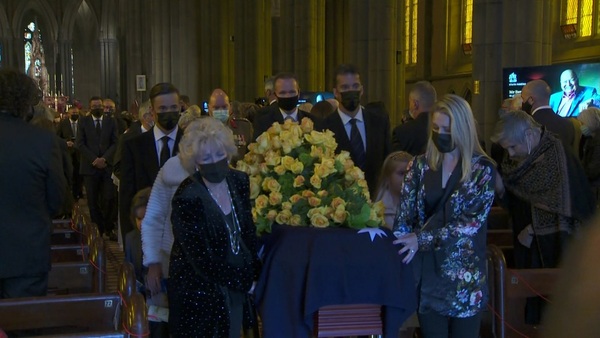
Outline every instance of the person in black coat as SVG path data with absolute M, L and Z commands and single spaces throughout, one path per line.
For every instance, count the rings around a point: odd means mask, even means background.
M 428 81 L 419 81 L 414 85 L 409 94 L 409 113 L 412 119 L 396 127 L 392 133 L 392 151 L 405 151 L 414 156 L 425 153 L 426 147 L 428 141 L 429 113 L 437 98 L 436 90 Z
M 263 114 L 255 116 L 254 125 L 254 140 L 264 132 L 268 130 L 274 122 L 282 123 L 287 119 L 291 119 L 295 122 L 300 123 L 304 117 L 310 118 L 314 123 L 314 130 L 321 130 L 321 120 L 308 112 L 301 110 L 297 107 L 299 98 L 300 90 L 296 77 L 290 73 L 279 73 L 274 80 L 274 89 L 277 100 L 277 109 L 271 108 Z
M 349 151 L 355 164 L 364 171 L 371 195 L 374 197 L 378 176 L 384 161 L 390 150 L 390 123 L 387 115 L 367 110 L 360 106 L 360 100 L 363 90 L 358 69 L 352 65 L 340 65 L 335 74 L 335 86 L 333 90 L 335 97 L 340 103 L 338 110 L 324 119 L 323 124 L 323 129 L 328 129 L 334 132 L 338 145 L 336 152 L 344 150 Z
M 47 290 L 48 272 L 51 266 L 50 253 L 50 237 L 53 217 L 60 209 L 66 194 L 66 181 L 62 166 L 60 149 L 56 135 L 24 122 L 24 116 L 31 111 L 32 105 L 39 99 L 37 87 L 31 78 L 15 70 L 0 69 L 0 144 L 0 183 L 0 235 L 0 298 L 44 296 Z
M 171 157 L 177 154 L 179 141 L 183 133 L 178 127 L 180 112 L 180 101 L 178 89 L 169 83 L 159 83 L 150 90 L 151 109 L 156 123 L 151 130 L 124 141 L 120 164 L 119 197 L 120 219 L 121 234 L 124 238 L 127 233 L 135 228 L 129 217 L 131 202 L 136 192 L 144 188 L 152 186 L 160 168 Z M 165 139 L 168 147 L 165 147 Z
M 551 92 L 550 88 L 546 82 L 542 80 L 535 80 L 527 83 L 523 88 L 521 93 L 522 103 L 522 110 L 531 115 L 536 122 L 546 127 L 546 129 L 556 135 L 562 142 L 564 147 L 572 152 L 577 153 L 578 150 L 574 150 L 575 135 L 574 125 L 567 119 L 556 114 L 549 105 L 549 100 Z
M 116 191 L 111 177 L 113 158 L 116 148 L 118 129 L 116 121 L 104 114 L 102 99 L 98 97 L 92 97 L 89 102 L 91 115 L 80 118 L 76 140 L 76 144 L 80 151 L 81 156 L 80 165 L 80 174 L 83 176 L 91 219 L 96 223 L 101 234 L 105 234 L 115 240 L 113 231 L 116 218 Z
M 57 130 L 57 135 L 61 138 L 66 141 L 67 146 L 73 167 L 72 176 L 72 196 L 75 201 L 83 196 L 83 181 L 82 177 L 79 173 L 80 161 L 80 154 L 75 142 L 78 128 L 79 110 L 76 106 L 73 106 L 68 109 L 66 118 L 59 123 Z

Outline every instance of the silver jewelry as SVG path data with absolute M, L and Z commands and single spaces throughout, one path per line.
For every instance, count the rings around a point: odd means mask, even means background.
M 227 194 L 231 205 L 231 209 L 233 224 L 229 224 L 226 217 L 224 217 L 229 239 L 230 247 L 233 254 L 237 255 L 240 249 L 241 233 L 241 229 L 239 223 L 234 204 L 231 197 L 228 185 L 226 186 Z M 211 189 L 206 186 L 209 193 L 215 202 L 218 206 L 222 214 L 224 214 L 223 209 L 221 205 L 218 200 L 212 192 Z
M 415 250 L 413 249 L 410 250 L 411 253 L 415 253 Z

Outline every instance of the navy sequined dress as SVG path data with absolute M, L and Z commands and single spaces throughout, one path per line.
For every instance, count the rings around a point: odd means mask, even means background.
M 173 197 L 171 219 L 173 226 L 174 241 L 170 261 L 168 293 L 170 310 L 169 318 L 170 328 L 173 337 L 230 337 L 230 305 L 233 299 L 240 299 L 240 295 L 245 296 L 258 274 L 259 266 L 256 250 L 256 231 L 251 214 L 249 179 L 245 173 L 231 169 L 226 178 L 230 191 L 233 206 L 239 221 L 243 249 L 232 259 L 231 247 L 225 219 L 218 205 L 212 200 L 199 173 L 191 176 L 182 182 Z

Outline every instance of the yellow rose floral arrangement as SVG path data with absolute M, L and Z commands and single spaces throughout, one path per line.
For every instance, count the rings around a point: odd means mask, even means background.
M 237 169 L 249 173 L 251 196 L 253 203 L 252 214 L 259 233 L 270 232 L 273 223 L 285 224 L 295 226 L 332 227 L 347 227 L 357 229 L 368 227 L 377 227 L 382 224 L 384 207 L 380 202 L 373 204 L 370 199 L 367 183 L 361 169 L 355 166 L 347 151 L 335 154 L 337 144 L 332 131 L 317 132 L 311 119 L 303 118 L 300 124 L 287 119 L 284 124 L 275 123 L 254 142 L 248 146 L 249 151 L 242 160 L 237 162 Z

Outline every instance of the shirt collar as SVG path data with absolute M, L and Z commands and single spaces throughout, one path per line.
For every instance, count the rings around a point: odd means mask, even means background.
M 538 107 L 531 112 L 531 116 L 533 116 L 538 110 L 545 109 L 552 109 L 549 105 L 546 105 Z
M 293 121 L 298 121 L 298 108 L 296 107 L 293 112 L 288 114 L 289 113 L 284 112 L 280 107 L 279 109 L 280 111 L 285 122 L 285 118 L 288 116 L 290 116 L 295 120 Z
M 343 124 L 344 125 L 348 124 L 352 118 L 352 117 L 343 112 L 338 108 L 338 114 L 339 114 Z M 359 121 L 364 122 L 362 107 L 363 106 L 361 106 L 356 114 L 354 118 L 358 120 Z
M 177 133 L 178 129 L 178 126 L 176 126 L 169 134 L 165 134 L 161 129 L 157 127 L 153 127 L 152 129 L 154 134 L 155 141 L 157 142 L 162 139 L 163 136 L 169 136 L 170 139 L 175 140 L 176 138 Z

